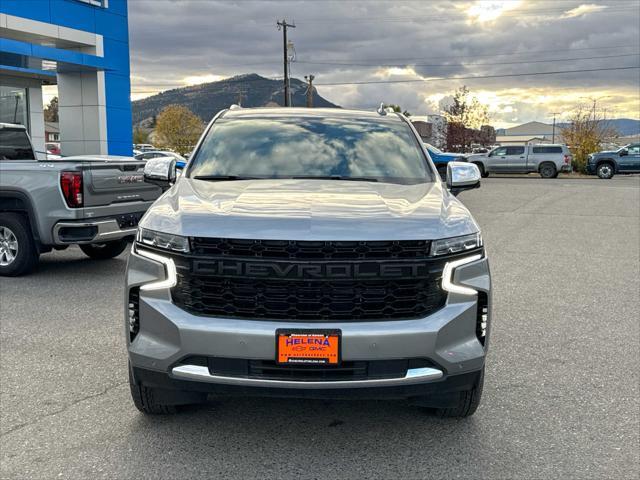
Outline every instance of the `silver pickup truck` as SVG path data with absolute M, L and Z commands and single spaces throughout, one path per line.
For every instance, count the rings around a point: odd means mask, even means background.
M 488 177 L 490 173 L 530 173 L 537 172 L 544 178 L 556 178 L 560 172 L 571 172 L 572 154 L 566 145 L 560 144 L 541 144 L 537 145 L 520 145 L 500 146 L 485 154 L 470 155 L 467 161 L 478 166 L 483 177 Z
M 145 163 L 125 157 L 88 156 L 63 158 L 56 160 L 38 160 L 24 126 L 0 123 L 0 276 L 15 276 L 27 273 L 36 266 L 40 253 L 64 249 L 73 244 L 78 244 L 84 253 L 95 259 L 113 258 L 121 253 L 135 234 L 139 219 L 162 191 L 159 187 L 144 182 L 143 171 Z

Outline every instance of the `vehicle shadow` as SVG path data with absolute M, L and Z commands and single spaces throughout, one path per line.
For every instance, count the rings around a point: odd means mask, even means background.
M 98 271 L 100 275 L 106 276 L 111 275 L 123 275 L 128 257 L 128 253 L 124 253 L 115 258 L 106 260 L 95 260 L 90 258 L 85 255 L 77 248 L 72 247 L 66 250 L 41 254 L 39 263 L 32 273 L 26 278 L 40 278 L 54 277 L 57 279 L 69 276 L 75 277 L 84 276 L 90 277 L 95 276 Z
M 203 406 L 187 408 L 177 415 L 163 417 L 139 415 L 132 425 L 128 440 L 128 445 L 135 445 L 126 466 L 126 475 L 143 477 L 153 471 L 176 473 L 175 465 L 179 463 L 181 476 L 213 476 L 247 478 L 416 478 L 448 476 L 453 472 L 462 477 L 483 478 L 484 465 L 488 460 L 483 451 L 482 412 L 466 419 L 439 419 L 424 409 L 399 401 L 335 401 L 263 398 L 233 398 L 214 401 Z

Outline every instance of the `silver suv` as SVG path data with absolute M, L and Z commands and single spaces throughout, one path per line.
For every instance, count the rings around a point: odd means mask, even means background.
M 478 225 L 455 195 L 460 190 L 479 187 L 480 173 L 475 165 L 453 161 L 448 164 L 447 183 L 443 183 L 411 123 L 400 114 L 329 109 L 237 109 L 221 111 L 209 124 L 181 178 L 176 181 L 174 160 L 167 158 L 149 159 L 144 170 L 147 181 L 170 187 L 143 217 L 127 267 L 125 309 L 131 392 L 136 407 L 144 413 L 171 413 L 178 405 L 200 402 L 212 395 L 243 395 L 339 398 L 354 397 L 405 399 L 449 417 L 473 415 L 480 401 L 488 342 L 491 302 L 490 272 Z

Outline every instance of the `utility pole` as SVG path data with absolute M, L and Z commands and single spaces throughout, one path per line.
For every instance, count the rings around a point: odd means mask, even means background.
M 303 77 L 308 81 L 308 85 L 306 94 L 306 98 L 307 104 L 305 105 L 309 108 L 313 108 L 313 87 L 312 83 L 316 76 L 312 75 L 311 75 Z
M 552 137 L 552 144 L 556 143 L 555 142 L 555 133 L 556 119 L 556 115 L 558 115 L 561 113 L 557 112 L 552 112 L 551 115 L 553 115 Z
M 245 94 L 244 88 L 243 86 L 239 86 L 237 90 L 238 98 L 237 104 L 240 106 L 242 106 L 242 102 Z
M 282 29 L 283 33 L 283 43 L 284 77 L 284 106 L 286 107 L 290 106 L 289 86 L 288 57 L 287 46 L 288 48 L 287 35 L 287 28 L 295 28 L 295 24 L 288 24 L 285 18 L 281 21 L 277 21 L 278 30 Z

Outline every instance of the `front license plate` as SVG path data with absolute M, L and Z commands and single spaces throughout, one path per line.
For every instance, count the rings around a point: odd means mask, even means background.
M 276 335 L 276 361 L 280 364 L 334 365 L 340 364 L 340 331 L 336 330 L 277 330 Z

